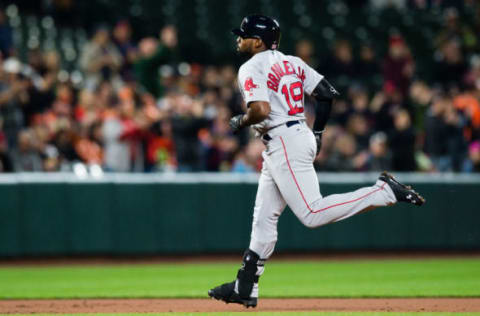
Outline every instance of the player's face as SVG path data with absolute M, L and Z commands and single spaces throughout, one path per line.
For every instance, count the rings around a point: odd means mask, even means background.
M 241 54 L 251 54 L 252 52 L 253 45 L 254 39 L 250 38 L 246 38 L 238 37 L 237 40 L 237 52 L 239 52 Z

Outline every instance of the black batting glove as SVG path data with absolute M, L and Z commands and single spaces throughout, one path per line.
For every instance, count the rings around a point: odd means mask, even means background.
M 230 119 L 229 124 L 233 133 L 238 133 L 240 129 L 244 128 L 243 127 L 242 125 L 243 121 L 243 114 L 242 114 L 234 116 Z
M 321 149 L 322 143 L 322 137 L 324 130 L 320 131 L 313 131 L 315 138 L 317 146 L 316 153 L 316 155 L 317 157 Z

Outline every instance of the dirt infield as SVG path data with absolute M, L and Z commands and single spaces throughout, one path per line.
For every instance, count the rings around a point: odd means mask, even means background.
M 245 311 L 244 307 L 234 304 L 225 304 L 221 302 L 209 299 L 75 299 L 67 299 L 63 300 L 10 300 L 0 301 L 0 314 L 59 313 L 125 313 L 196 312 L 229 312 Z M 384 312 L 480 312 L 480 298 L 415 298 L 409 299 L 399 298 L 385 299 L 375 298 L 373 299 L 261 299 L 255 311 L 329 311 L 344 312 L 361 311 Z

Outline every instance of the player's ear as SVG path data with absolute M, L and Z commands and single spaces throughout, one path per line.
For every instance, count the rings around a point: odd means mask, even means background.
M 259 48 L 263 45 L 263 41 L 261 39 L 257 38 L 255 38 L 255 43 L 254 41 L 255 48 Z

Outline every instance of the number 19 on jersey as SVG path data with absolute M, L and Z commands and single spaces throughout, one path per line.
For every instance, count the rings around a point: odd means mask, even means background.
M 284 96 L 286 101 L 289 108 L 288 114 L 292 116 L 304 112 L 303 99 L 304 95 L 303 89 L 303 85 L 301 81 L 296 81 L 289 84 L 284 84 L 281 89 L 281 92 Z

